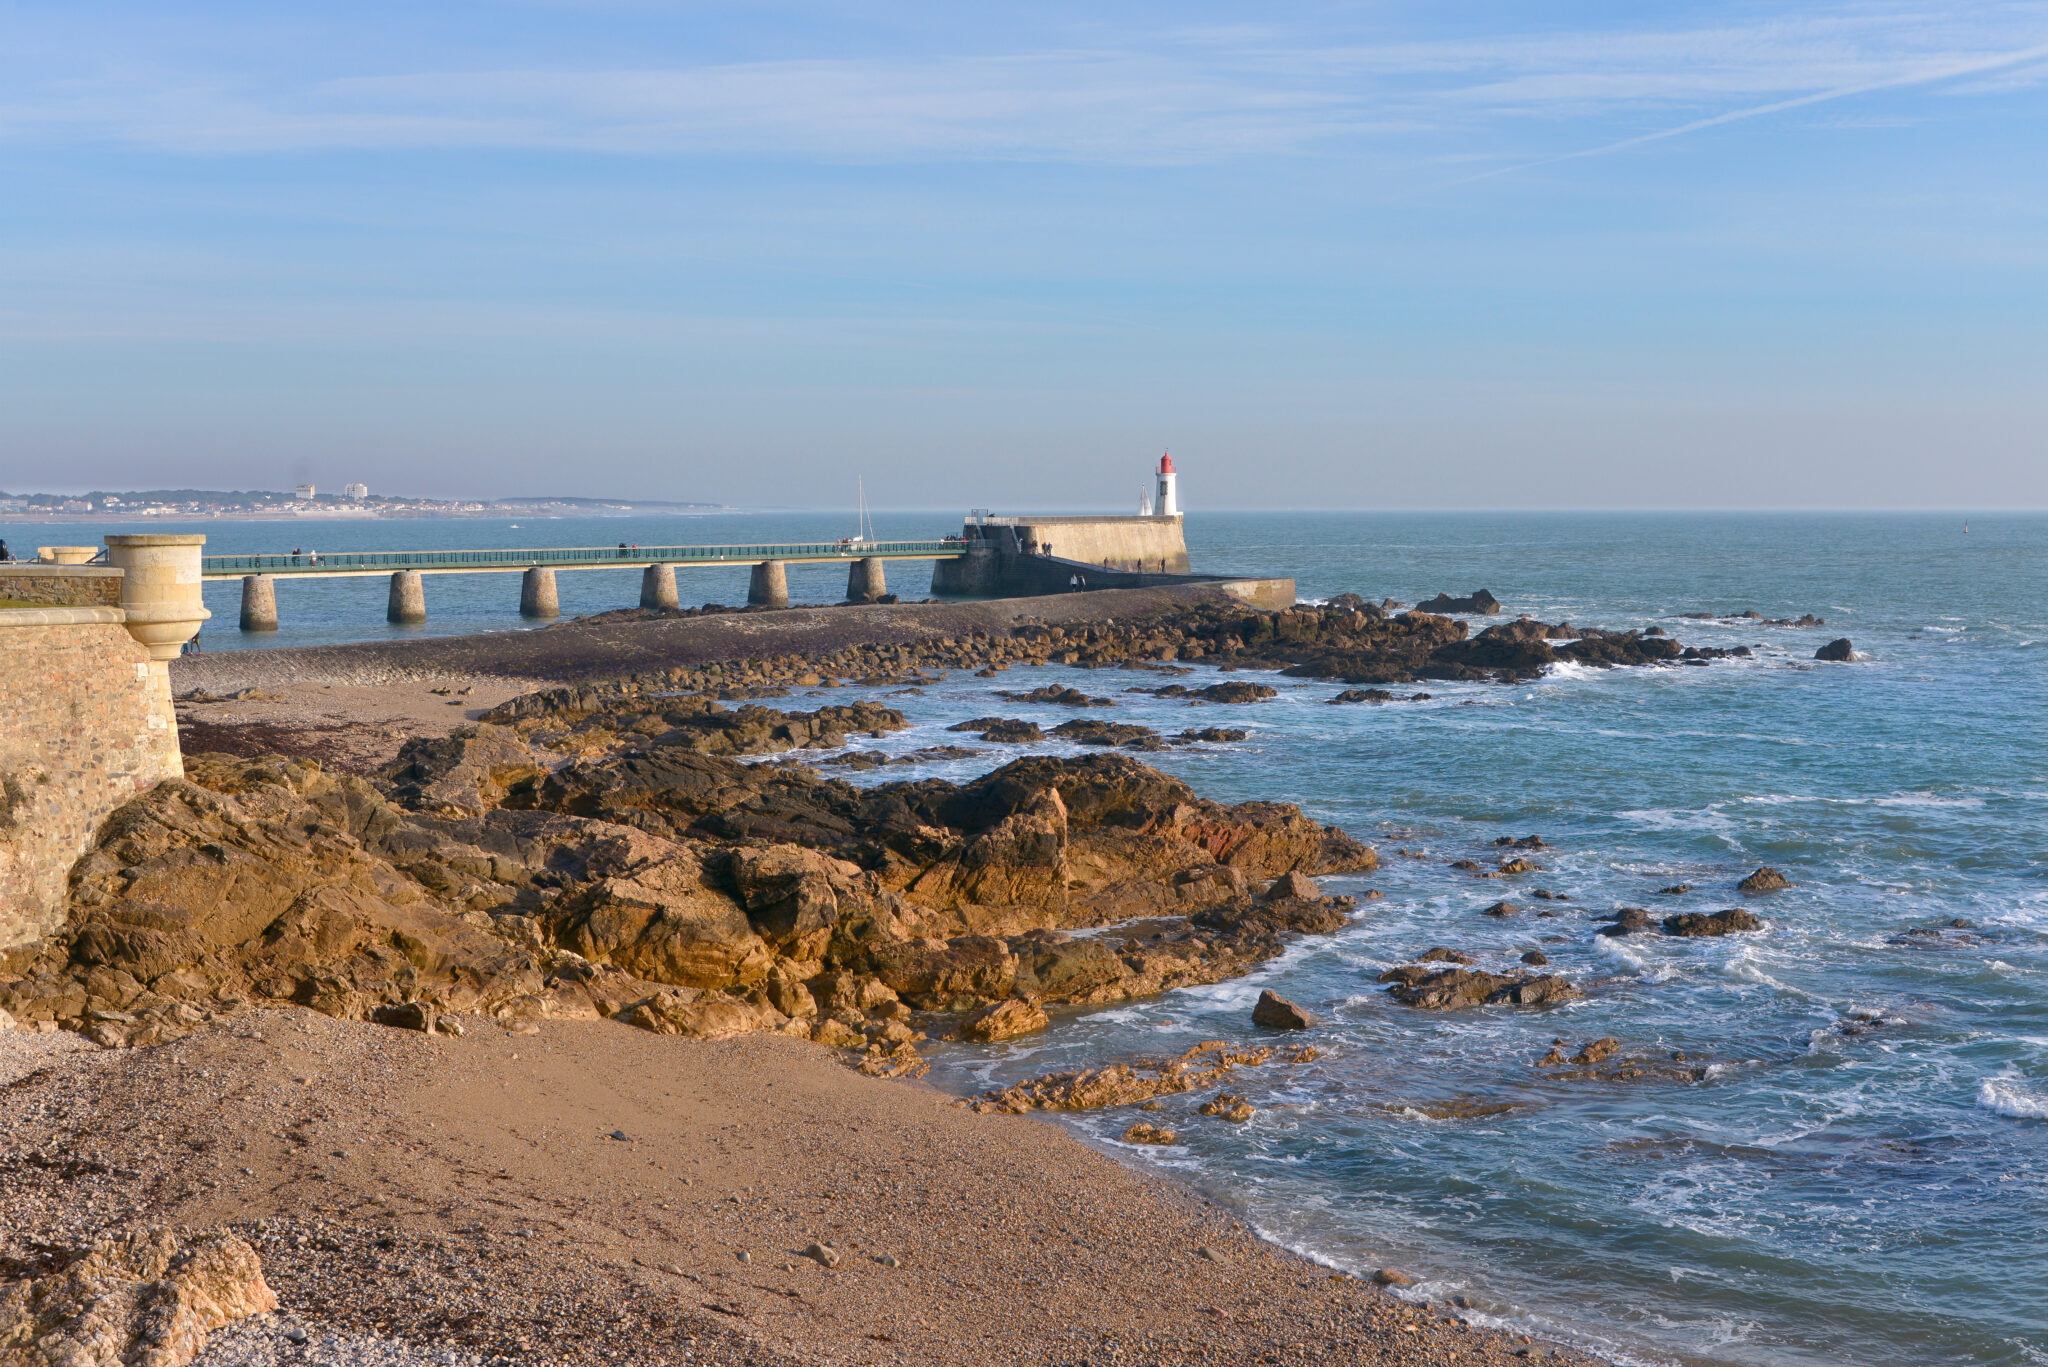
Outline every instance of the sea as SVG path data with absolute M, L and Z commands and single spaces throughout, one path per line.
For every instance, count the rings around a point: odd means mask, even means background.
M 1242 726 L 1248 740 L 1147 756 L 1214 799 L 1291 801 L 1379 849 L 1378 872 L 1323 880 L 1328 892 L 1378 892 L 1339 934 L 1301 941 L 1249 978 L 1059 1017 L 1043 1035 L 993 1046 L 937 1045 L 932 1081 L 962 1093 L 1064 1068 L 1176 1053 L 1202 1040 L 1256 1041 L 1250 1006 L 1269 987 L 1316 1014 L 1314 1063 L 1246 1069 L 1228 1084 L 1257 1108 L 1244 1125 L 1199 1116 L 1206 1092 L 1170 1099 L 1156 1120 L 1182 1137 L 1167 1148 L 1123 1145 L 1124 1111 L 1059 1120 L 1084 1141 L 1210 1196 L 1264 1236 L 1338 1270 L 1405 1272 L 1408 1294 L 1631 1364 L 2048 1364 L 2048 515 L 2012 514 L 1193 513 L 1185 525 L 1197 568 L 1294 577 L 1305 600 L 1347 592 L 1404 601 L 1487 588 L 1513 613 L 1611 628 L 1659 626 L 1686 643 L 1754 651 L 1710 666 L 1601 670 L 1563 664 L 1528 685 L 1424 683 L 1428 702 L 1329 706 L 1341 684 L 1243 672 L 1280 690 L 1261 704 L 1200 707 L 1123 691 L 1147 676 L 1052 667 L 981 680 L 963 672 L 892 703 L 916 725 L 863 746 L 897 753 L 961 739 L 947 724 L 1020 709 L 992 696 L 1027 677 L 1116 697 L 1116 717 L 1166 728 Z M 839 537 L 850 516 L 735 514 L 604 521 L 205 523 L 214 551 L 713 542 Z M 278 634 L 241 638 L 234 584 L 210 588 L 207 651 L 521 627 L 515 575 L 430 576 L 426 627 L 387 627 L 382 579 L 280 582 Z M 1502 967 L 1537 948 L 1586 995 L 1560 1007 L 1427 1012 L 1393 1003 L 1376 977 L 1435 945 Z M 1716 910 L 1739 904 L 1763 918 L 1762 932 L 1712 939 L 1598 935 L 1617 908 Z M 1631 1058 L 1685 1062 L 1633 1081 L 1557 1076 L 1536 1059 L 1604 1036 Z M 635 571 L 562 573 L 565 614 L 634 605 Z M 1539 834 L 1541 871 L 1504 884 L 1449 867 Z M 1023 750 L 985 745 L 975 759 L 870 771 L 850 781 L 975 776 Z M 679 570 L 685 601 L 744 601 L 745 569 Z M 844 571 L 792 567 L 793 597 L 828 602 L 844 593 Z M 957 515 L 876 514 L 882 537 L 957 531 Z M 1744 899 L 1736 882 L 1764 864 L 1792 879 L 1788 890 Z M 924 568 L 891 564 L 892 589 L 922 598 Z M 1719 617 L 1744 611 L 1826 623 L 1801 629 Z M 1818 646 L 1848 636 L 1850 663 L 1816 663 Z M 17 547 L 50 540 L 52 528 L 0 528 Z M 1482 912 L 1504 896 L 1522 910 L 1502 919 Z

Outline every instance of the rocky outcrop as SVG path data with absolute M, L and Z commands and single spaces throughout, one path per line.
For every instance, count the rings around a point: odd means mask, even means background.
M 1139 1103 L 1213 1085 L 1239 1068 L 1261 1066 L 1276 1058 L 1287 1064 L 1305 1063 L 1317 1056 L 1313 1047 L 1277 1054 L 1272 1048 L 1239 1049 L 1219 1040 L 1200 1043 L 1172 1059 L 1116 1063 L 1099 1068 L 1062 1071 L 990 1091 L 959 1103 L 979 1112 L 1022 1114 L 1033 1110 L 1080 1111 Z
M 1665 934 L 1682 937 L 1716 937 L 1738 932 L 1762 930 L 1762 923 L 1755 915 L 1741 908 L 1731 908 L 1711 914 L 1685 913 L 1666 917 L 1662 922 Z
M 0 1367 L 182 1367 L 200 1352 L 212 1331 L 246 1317 L 275 1309 L 278 1301 L 265 1282 L 259 1258 L 245 1241 L 216 1231 L 185 1238 L 159 1229 L 123 1233 L 54 1259 L 49 1270 L 22 1275 L 11 1268 L 1 1273 L 0 1312 Z
M 1503 609 L 1499 600 L 1488 591 L 1482 588 L 1465 597 L 1459 598 L 1440 592 L 1435 598 L 1417 605 L 1417 611 L 1441 614 L 1475 615 L 1496 615 Z
M 1793 886 L 1790 879 L 1779 870 L 1766 866 L 1755 870 L 1738 884 L 1738 891 L 1746 895 L 1754 896 L 1787 889 Z
M 1303 1030 L 1312 1028 L 1316 1022 L 1313 1015 L 1293 1002 L 1267 989 L 1262 991 L 1252 1013 L 1252 1022 L 1262 1028 L 1284 1030 Z
M 1813 657 L 1816 661 L 1831 662 L 1847 662 L 1856 658 L 1852 641 L 1848 638 L 1838 638 L 1827 643 L 1817 649 Z
M 570 730 L 536 710 L 411 749 L 375 783 L 309 763 L 193 756 L 188 780 L 165 783 L 116 812 L 73 873 L 71 918 L 63 931 L 0 962 L 0 1008 L 32 1023 L 57 1022 L 108 1044 L 152 1044 L 249 1003 L 290 1001 L 341 1017 L 378 1019 L 433 1034 L 462 1015 L 615 1017 L 657 1032 L 714 1035 L 746 1029 L 789 1029 L 869 1052 L 868 1064 L 896 1075 L 916 1068 L 911 1011 L 978 1014 L 980 1031 L 1035 1029 L 1046 1005 L 1106 1003 L 1235 975 L 1280 953 L 1290 938 L 1341 927 L 1352 902 L 1317 895 L 1308 872 L 1372 869 L 1373 851 L 1283 805 L 1206 803 L 1181 782 L 1122 755 L 1022 759 L 964 786 L 934 779 L 859 789 L 793 764 L 747 765 L 605 719 L 606 703 L 577 697 Z M 561 736 L 578 736 L 570 758 L 534 763 Z M 1066 932 L 1127 922 L 1103 937 Z M 623 715 L 672 720 L 635 703 Z
M 1436 968 L 1410 964 L 1383 972 L 1378 980 L 1392 984 L 1388 992 L 1398 1002 L 1423 1009 L 1438 1010 L 1466 1009 L 1486 1004 L 1545 1005 L 1570 1000 L 1583 994 L 1562 976 L 1520 973 L 1498 974 L 1466 967 Z

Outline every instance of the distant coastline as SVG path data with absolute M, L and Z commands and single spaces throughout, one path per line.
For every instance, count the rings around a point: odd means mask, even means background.
M 662 500 L 621 500 L 560 496 L 463 500 L 371 496 L 362 485 L 350 485 L 342 495 L 320 493 L 310 484 L 293 491 L 228 491 L 206 490 L 95 491 L 79 495 L 0 493 L 0 520 L 28 523 L 67 523 L 76 522 L 138 524 L 197 521 L 322 521 L 602 517 L 691 516 L 733 512 L 730 505 Z

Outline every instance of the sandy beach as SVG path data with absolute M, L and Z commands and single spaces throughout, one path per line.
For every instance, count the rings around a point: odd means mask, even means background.
M 267 1338 L 297 1349 L 283 1334 L 341 1338 L 364 1361 L 371 1341 L 522 1363 L 1329 1363 L 1472 1364 L 1528 1361 L 1531 1348 L 1264 1245 L 1209 1202 L 1123 1167 L 1036 1118 L 975 1115 L 921 1084 L 863 1078 L 808 1041 L 758 1035 L 718 1041 L 661 1038 L 609 1022 L 549 1024 L 522 1036 L 475 1018 L 462 1038 L 440 1038 L 291 1011 L 255 1013 L 170 1045 L 102 1052 L 64 1035 L 0 1035 L 0 1147 L 0 1253 L 20 1263 L 131 1223 L 238 1230 L 259 1251 L 279 1312 L 228 1334 L 201 1363 L 234 1361 Z M 829 1269 L 803 1250 L 829 1246 Z M 1561 1363 L 1590 1360 L 1540 1348 Z

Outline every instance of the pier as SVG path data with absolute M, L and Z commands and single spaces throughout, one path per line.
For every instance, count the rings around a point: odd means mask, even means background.
M 642 568 L 641 608 L 675 608 L 679 602 L 674 573 L 676 566 L 751 565 L 749 604 L 780 607 L 789 603 L 785 565 L 793 563 L 845 563 L 848 567 L 848 602 L 875 602 L 887 594 L 883 563 L 892 560 L 947 560 L 967 554 L 967 546 L 958 537 L 917 541 L 846 540 L 831 542 L 698 546 L 637 546 L 221 555 L 201 558 L 202 578 L 243 580 L 242 631 L 277 630 L 276 579 L 390 576 L 387 620 L 404 625 L 426 621 L 425 575 L 457 573 L 521 573 L 520 613 L 543 621 L 560 615 L 554 575 L 558 570 Z

